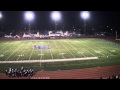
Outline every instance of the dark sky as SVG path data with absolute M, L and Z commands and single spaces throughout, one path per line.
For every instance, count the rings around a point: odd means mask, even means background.
M 120 24 L 120 12 L 118 11 L 90 11 L 91 16 L 90 17 L 87 21 L 86 24 L 91 27 L 95 28 L 99 26 L 108 26 L 106 25 L 119 29 L 120 27 L 119 22 Z M 0 20 L 0 30 L 13 30 L 13 28 L 16 32 L 18 29 L 28 28 L 28 20 L 27 22 L 24 18 L 24 12 L 26 11 L 1 11 L 1 12 L 3 16 Z M 75 28 L 82 28 L 84 24 L 84 22 L 82 18 L 80 16 L 80 11 L 60 11 L 62 15 L 62 20 L 58 22 L 58 29 L 62 29 L 64 25 L 65 29 L 72 29 L 72 28 L 74 24 Z M 51 11 L 33 11 L 35 15 L 35 19 L 31 22 L 31 29 L 34 30 L 45 30 L 45 29 L 49 30 L 54 29 L 55 25 L 54 21 L 50 18 Z

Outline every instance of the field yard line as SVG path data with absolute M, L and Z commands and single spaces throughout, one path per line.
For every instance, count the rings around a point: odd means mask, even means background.
M 93 50 L 93 51 L 97 51 L 93 49 L 87 46 L 89 48 Z M 102 56 L 106 56 L 102 54 L 102 53 L 98 53 L 101 54 Z M 85 41 L 81 41 L 83 42 Z M 85 44 L 86 43 L 84 43 L 84 44 Z
M 7 50 L 2 54 L 4 54 L 14 47 L 15 46 L 19 44 L 15 44 L 15 45 Z
M 21 54 L 29 48 L 28 46 L 28 48 L 24 49 L 22 53 Z M 20 56 L 16 59 L 19 60 Z M 29 41 L 29 46 L 30 46 L 31 41 L 30 43 Z
M 119 49 L 116 48 L 118 48 L 120 47 L 115 48 L 117 47 L 114 47 L 111 45 L 106 48 L 108 49 L 109 48 L 114 49 L 120 51 Z M 104 42 L 103 42 L 101 43 L 106 43 Z M 111 41 L 110 40 L 110 42 L 111 42 Z M 113 41 L 113 43 L 114 43 L 114 42 Z M 104 48 L 104 47 L 103 46 L 103 48 Z
M 57 62 L 61 61 L 59 62 L 64 61 L 62 62 L 69 61 L 76 61 L 85 60 L 89 60 L 98 59 L 98 57 L 88 57 L 84 58 L 76 58 L 62 59 L 55 59 L 41 60 L 29 60 L 15 61 L 0 61 L 0 63 L 28 63 L 41 62 Z
M 0 50 L 0 51 L 9 46 L 9 44 Z M 10 43 L 10 42 L 9 42 Z
M 42 59 L 42 49 L 39 51 L 41 51 L 40 60 Z M 42 43 L 43 45 L 43 42 Z M 41 65 L 40 64 L 40 66 L 41 66 Z
M 100 48 L 101 50 L 106 52 L 108 51 L 104 51 L 106 50 Z M 91 43 L 94 45 L 100 46 L 100 45 Z M 108 52 L 110 54 L 114 56 L 114 55 Z M 101 46 L 101 47 L 102 47 L 103 46 Z
M 0 47 L 6 43 L 2 42 L 2 44 L 0 46 Z M 0 49 L 0 51 L 5 48 L 5 47 Z M 6 47 L 9 46 L 9 44 Z M 10 42 L 9 42 L 10 43 Z
M 48 51 L 50 51 L 52 59 L 53 59 L 53 55 L 52 54 L 51 49 Z M 51 44 L 49 42 L 51 41 L 48 41 L 49 46 Z
M 105 52 L 107 52 L 112 55 L 109 56 L 115 56 L 113 54 L 108 52 L 108 51 Z M 104 48 L 106 47 L 101 46 L 101 47 L 106 49 L 107 50 L 109 49 Z M 95 44 L 98 46 L 99 46 L 101 45 Z M 103 50 L 105 51 L 104 49 L 100 49 Z
M 33 48 L 29 57 L 29 61 L 31 57 L 33 52 L 34 48 Z M 36 42 L 37 42 L 37 41 L 36 40 Z
M 14 50 L 14 52 L 4 61 L 8 60 L 8 58 L 14 54 L 24 43 L 20 45 L 21 46 L 16 48 L 18 49 Z
M 96 58 L 96 56 L 88 51 L 89 50 L 82 48 L 85 50 L 93 56 L 95 56 Z M 78 46 L 80 47 L 79 44 Z M 78 43 L 79 43 L 79 42 L 78 41 Z M 81 43 L 80 42 L 80 44 L 81 44 Z M 76 43 L 76 45 L 77 45 L 77 44 Z M 84 45 L 84 44 L 83 43 L 83 45 Z M 87 46 L 86 45 L 86 47 L 87 47 Z
M 76 49 L 78 48 L 76 48 L 70 44 L 66 41 L 66 43 L 67 43 L 72 47 L 78 52 L 80 52 Z M 80 53 L 82 56 L 86 57 L 84 54 Z
M 4 43 L 5 42 L 0 42 L 0 48 Z M 1 45 L 1 43 L 2 43 L 2 44 Z
M 60 49 L 59 49 L 57 44 L 53 41 L 56 46 L 58 49 L 61 54 L 61 51 Z M 65 59 L 64 55 L 62 53 L 61 56 L 62 54 L 63 59 Z
M 76 57 L 68 50 L 70 49 L 66 48 L 67 47 L 63 44 L 62 44 L 71 54 L 75 59 Z M 59 40 L 59 42 L 60 42 L 60 41 Z

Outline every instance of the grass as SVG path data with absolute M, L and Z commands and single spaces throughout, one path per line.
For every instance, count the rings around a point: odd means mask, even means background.
M 15 64 L 0 64 L 0 72 L 4 72 L 4 70 L 9 68 L 10 67 L 16 68 L 20 68 L 22 64 L 25 68 L 32 68 L 36 71 L 43 70 L 47 71 L 49 70 L 68 69 L 74 69 L 85 68 L 110 65 L 115 65 L 120 64 L 120 49 L 119 44 L 100 39 L 89 39 L 83 38 L 85 39 L 69 39 L 47 40 L 32 40 L 14 41 L 0 41 L 0 61 L 9 61 L 13 60 L 17 61 L 22 60 L 44 60 L 48 59 L 48 60 L 53 58 L 54 59 L 73 58 L 93 57 L 97 57 L 100 59 L 94 60 L 76 61 L 57 62 L 43 63 L 25 63 L 19 64 L 21 63 Z M 44 44 L 46 45 L 50 45 L 51 49 L 42 50 L 34 49 L 33 47 L 35 44 L 40 45 Z M 45 54 L 41 56 L 40 55 L 40 54 Z M 61 54 L 62 53 L 64 54 Z

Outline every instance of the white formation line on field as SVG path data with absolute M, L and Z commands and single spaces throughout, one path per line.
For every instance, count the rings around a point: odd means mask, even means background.
M 0 49 L 0 51 L 7 47 L 7 46 L 9 46 L 9 44 L 6 46 L 6 47 Z M 2 43 L 0 47 L 6 43 Z M 10 42 L 9 42 L 10 43 Z
M 57 43 L 53 41 L 56 46 L 58 49 L 60 53 L 62 53 L 60 49 L 59 49 L 57 44 L 55 44 Z M 63 58 L 64 60 L 65 58 L 63 54 L 61 54 Z
M 82 43 L 79 43 L 86 47 L 93 50 L 94 52 L 94 49 L 90 48 L 86 45 Z M 96 57 L 97 56 L 91 53 L 87 50 L 89 53 Z M 85 48 L 85 50 L 86 50 L 86 49 Z M 103 55 L 102 54 L 102 56 L 103 56 Z
M 41 51 L 40 60 L 41 60 L 43 55 L 45 54 L 42 53 L 42 49 L 39 51 Z M 42 44 L 44 43 L 43 41 Z
M 63 45 L 71 54 L 74 58 L 76 58 L 69 50 L 64 44 Z M 60 42 L 60 41 L 59 40 L 59 42 Z
M 66 41 L 66 43 L 67 43 L 78 52 L 83 56 L 86 57 L 83 53 L 79 52 L 78 49 L 73 46 Z
M 14 51 L 5 61 L 9 59 L 10 57 L 11 56 L 20 48 L 24 43 L 20 45 L 20 47 L 19 47 L 15 50 Z
M 10 49 L 12 49 L 16 44 L 14 45 L 12 45 L 14 46 L 10 48 L 3 53 L 2 52 L 3 56 L 6 52 L 10 51 Z M 17 44 L 17 45 L 18 45 L 19 44 Z
M 87 47 L 93 50 L 93 51 L 97 51 L 96 50 L 89 47 Z M 100 53 L 98 54 L 102 54 L 100 55 L 105 56 L 104 54 Z M 84 42 L 83 40 L 82 42 Z
M 111 49 L 115 50 L 118 51 L 116 50 L 120 51 L 120 50 L 115 47 L 114 47 L 110 45 L 106 47 L 102 47 L 105 48 L 109 49 L 107 50 Z M 105 42 L 104 41 L 104 43 L 105 43 Z
M 110 54 L 112 57 L 112 55 L 115 56 L 113 54 L 108 52 L 109 51 L 105 51 L 105 50 L 100 48 L 101 50 L 106 52 Z M 98 45 L 96 46 L 100 47 L 100 45 L 96 44 L 92 44 L 94 45 Z M 103 47 L 101 46 L 103 48 L 105 47 Z M 106 49 L 107 48 L 105 48 L 105 49 Z
M 49 50 L 52 58 L 53 60 L 53 54 L 52 56 L 51 47 L 50 50 Z M 48 45 L 50 45 L 50 42 L 49 44 L 50 41 L 48 41 Z
M 95 55 L 91 53 L 86 49 L 82 47 L 82 49 L 84 49 L 85 50 L 93 56 L 96 57 Z M 80 46 L 75 43 L 75 44 L 81 48 Z M 83 45 L 85 46 L 86 45 L 82 44 Z M 79 41 L 78 42 L 79 44 Z M 86 46 L 86 47 L 87 47 L 88 46 Z
M 29 47 L 28 46 L 28 48 L 24 49 L 20 55 L 22 55 L 24 51 L 25 52 Z M 19 60 L 19 58 L 22 56 L 20 56 L 16 59 Z M 29 41 L 29 46 L 30 46 L 31 41 L 30 43 Z
M 62 59 L 55 59 L 41 60 L 29 60 L 15 61 L 0 61 L 0 63 L 29 63 L 42 62 L 57 62 L 70 61 L 74 61 L 85 60 L 89 60 L 98 59 L 98 57 L 87 57 L 83 58 L 76 58 Z
M 31 57 L 33 52 L 34 48 L 33 48 L 29 57 L 29 61 Z M 37 41 L 36 40 L 36 42 L 37 42 Z

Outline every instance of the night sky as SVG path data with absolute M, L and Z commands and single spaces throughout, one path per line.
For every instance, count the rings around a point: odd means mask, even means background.
M 119 21 L 120 23 L 120 12 L 118 11 L 90 11 L 90 17 L 86 22 L 88 29 L 89 29 L 93 28 L 99 30 L 104 31 L 106 26 L 108 26 L 113 29 L 113 31 L 119 30 L 120 28 Z M 26 11 L 1 11 L 3 17 L 0 20 L 0 31 L 10 32 L 14 30 L 14 32 L 19 32 L 23 30 L 28 29 L 28 21 L 26 21 L 24 17 L 24 12 Z M 57 23 L 58 25 L 58 29 L 63 29 L 64 26 L 64 30 L 68 30 L 68 31 L 73 29 L 73 25 L 75 28 L 75 29 L 80 30 L 78 29 L 83 29 L 84 21 L 80 16 L 80 11 L 60 11 L 62 15 L 62 19 Z M 53 30 L 55 27 L 55 22 L 50 18 L 51 11 L 33 11 L 35 15 L 35 19 L 31 22 L 31 30 L 40 31 L 42 32 L 46 30 Z M 102 29 L 98 28 L 101 26 Z

